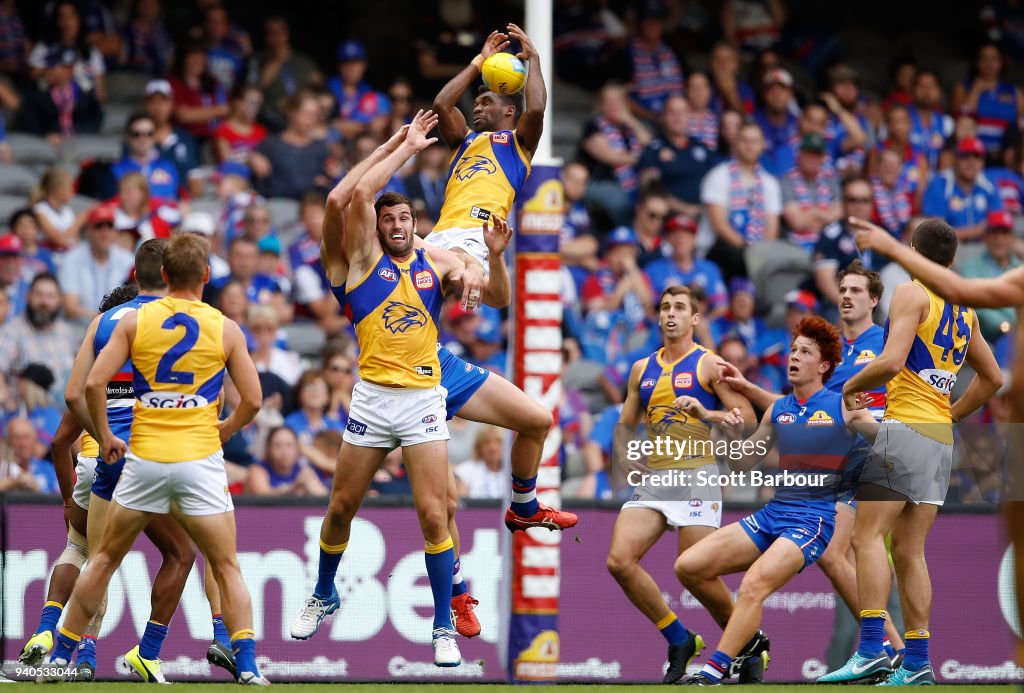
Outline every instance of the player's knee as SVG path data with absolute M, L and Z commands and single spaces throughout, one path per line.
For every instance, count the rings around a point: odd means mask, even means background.
M 714 576 L 705 576 L 707 564 L 697 559 L 696 555 L 688 551 L 680 555 L 676 560 L 674 564 L 674 570 L 679 580 L 685 583 L 708 578 Z
M 162 550 L 162 558 L 165 563 L 172 566 L 176 569 L 188 573 L 191 569 L 196 559 L 196 549 L 190 541 L 180 541 L 173 543 Z
M 71 527 L 68 534 L 68 539 L 64 550 L 56 562 L 56 566 L 64 564 L 72 565 L 80 570 L 88 558 L 89 554 L 86 539 L 78 532 Z
M 359 508 L 359 501 L 341 494 L 333 494 L 330 499 L 328 507 L 328 511 L 325 518 L 326 523 L 334 525 L 343 525 L 351 522 Z
M 627 577 L 635 563 L 626 556 L 613 552 L 608 554 L 606 561 L 606 567 L 608 571 L 616 580 L 620 581 Z
M 418 515 L 421 528 L 425 537 L 437 536 L 448 533 L 448 515 L 446 509 L 440 503 L 429 507 L 425 507 L 418 509 Z
M 554 423 L 552 412 L 539 404 L 534 403 L 524 421 L 524 430 L 519 431 L 521 434 L 543 439 L 547 435 Z
M 737 602 L 744 601 L 761 603 L 770 595 L 772 591 L 770 583 L 760 571 L 753 571 L 746 574 L 741 584 L 737 594 Z

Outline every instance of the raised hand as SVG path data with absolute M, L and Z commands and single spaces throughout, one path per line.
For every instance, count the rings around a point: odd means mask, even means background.
M 485 244 L 491 254 L 501 255 L 507 247 L 513 234 L 513 230 L 506 220 L 495 214 L 491 214 L 491 218 L 493 225 L 489 227 L 488 220 L 484 219 L 482 227 Z
M 674 400 L 674 407 L 692 417 L 704 420 L 707 416 L 707 410 L 697 399 L 691 396 L 680 396 Z
M 413 148 L 417 152 L 421 151 L 437 141 L 436 137 L 428 138 L 427 135 L 438 123 L 438 116 L 431 110 L 426 110 L 420 109 L 408 127 L 406 134 L 405 142 Z
M 733 439 L 740 437 L 745 426 L 745 424 L 741 410 L 736 407 L 726 414 L 721 423 L 723 430 L 728 438 Z
M 384 145 L 387 151 L 392 152 L 396 150 L 406 138 L 410 128 L 410 124 L 404 124 L 386 141 Z
M 495 54 L 503 51 L 509 46 L 509 37 L 504 33 L 497 31 L 493 31 L 485 41 L 481 49 L 480 54 L 485 60 Z
M 521 52 L 517 54 L 517 57 L 523 60 L 528 60 L 537 55 L 536 50 L 531 41 L 524 31 L 517 25 L 513 23 L 507 24 L 508 36 L 520 42 L 521 46 Z
M 892 254 L 894 248 L 901 244 L 885 229 L 867 220 L 855 217 L 849 217 L 848 224 L 855 233 L 855 239 L 860 251 L 871 250 L 888 256 Z
M 452 272 L 449 277 L 449 283 L 454 286 L 461 283 L 462 287 L 461 303 L 464 308 L 471 311 L 479 306 L 483 290 L 486 284 L 482 267 L 477 262 L 469 262 L 465 268 Z
M 844 392 L 843 397 L 845 405 L 848 411 L 854 411 L 868 408 L 872 400 L 870 393 L 862 392 Z

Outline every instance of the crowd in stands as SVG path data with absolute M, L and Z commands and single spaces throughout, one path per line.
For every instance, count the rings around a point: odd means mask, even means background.
M 806 313 L 838 319 L 836 275 L 855 259 L 881 273 L 887 289 L 876 318 L 884 322 L 891 288 L 908 277 L 895 265 L 857 250 L 847 216 L 868 217 L 904 241 L 921 216 L 943 217 L 963 242 L 956 270 L 973 277 L 997 276 L 1023 258 L 1024 94 L 1003 73 L 1024 40 L 1011 12 L 984 16 L 994 41 L 976 47 L 969 75 L 941 74 L 908 55 L 894 64 L 888 90 L 866 90 L 850 61 L 868 46 L 802 52 L 784 39 L 789 19 L 785 0 L 723 0 L 719 3 L 644 0 L 555 2 L 555 84 L 591 94 L 594 115 L 581 124 L 577 153 L 564 164 L 565 222 L 562 232 L 565 392 L 559 413 L 567 496 L 612 498 L 611 437 L 631 363 L 659 347 L 656 301 L 666 285 L 687 284 L 700 296 L 702 319 L 695 336 L 765 387 L 783 392 L 790 329 Z M 44 4 L 0 0 L 0 208 L 9 217 L 0 239 L 0 490 L 57 491 L 48 448 L 63 409 L 63 389 L 83 333 L 104 295 L 130 278 L 134 247 L 149 238 L 190 231 L 209 237 L 214 251 L 206 300 L 243 326 L 263 385 L 264 405 L 258 419 L 225 447 L 234 492 L 260 495 L 325 495 L 329 489 L 358 367 L 351 324 L 340 311 L 318 257 L 326 194 L 345 173 L 412 117 L 423 89 L 436 91 L 477 53 L 487 30 L 468 2 L 441 0 L 417 27 L 416 74 L 379 85 L 368 81 L 369 53 L 360 39 L 341 40 L 331 64 L 319 64 L 296 47 L 287 18 L 274 16 L 243 28 L 221 0 L 196 0 L 199 20 L 188 32 L 171 35 L 161 0 L 134 0 L 123 17 L 98 0 L 52 0 Z M 504 497 L 503 439 L 496 429 L 455 420 L 450 454 L 460 492 L 470 497 Z M 444 344 L 475 366 L 505 374 L 508 338 L 507 312 L 486 308 L 470 313 L 453 301 L 442 314 Z M 993 500 L 998 494 L 1006 405 L 1002 393 L 986 410 L 953 478 L 955 500 Z M 423 152 L 387 185 L 414 199 L 421 234 L 430 230 L 443 204 L 449 152 L 437 144 Z M 1005 369 L 1011 361 L 1017 313 L 1008 309 L 979 311 L 983 331 Z M 396 454 L 379 471 L 372 494 L 407 494 L 410 486 Z M 304 327 L 322 337 L 316 350 L 291 343 Z M 691 50 L 687 36 L 717 36 L 706 50 Z M 113 154 L 88 155 L 98 137 L 113 142 Z M 29 10 L 43 14 L 30 36 L 21 20 Z

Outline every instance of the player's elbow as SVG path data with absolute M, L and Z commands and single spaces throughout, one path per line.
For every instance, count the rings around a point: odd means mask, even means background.
M 338 215 L 343 214 L 346 203 L 347 196 L 342 193 L 338 189 L 334 189 L 328 194 L 326 207 L 327 213 Z
M 994 394 L 1002 388 L 1006 382 L 1002 372 L 995 363 L 993 364 L 985 378 L 990 392 L 990 396 Z
M 255 414 L 261 408 L 262 402 L 262 394 L 258 389 L 252 392 L 240 393 L 240 399 L 239 406 Z
M 91 373 L 87 378 L 85 386 L 85 396 L 86 398 L 104 389 L 106 384 L 103 379 Z
M 364 177 L 355 187 L 352 194 L 352 202 L 359 204 L 372 204 L 374 201 L 375 190 Z

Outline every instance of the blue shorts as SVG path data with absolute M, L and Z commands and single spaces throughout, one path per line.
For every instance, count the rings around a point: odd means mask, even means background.
M 440 347 L 437 351 L 441 369 L 441 386 L 447 390 L 446 404 L 448 420 L 452 419 L 471 397 L 480 389 L 490 373 L 488 370 L 471 364 L 456 356 L 444 347 Z
M 804 503 L 770 501 L 764 508 L 742 519 L 740 525 L 763 554 L 777 538 L 785 538 L 795 543 L 804 555 L 804 568 L 811 565 L 822 556 L 834 532 L 836 507 L 834 503 L 808 501 Z
M 116 486 L 121 476 L 125 463 L 125 459 L 123 458 L 110 465 L 100 458 L 97 462 L 95 476 L 92 488 L 92 493 L 98 497 L 107 501 L 111 501 Z

